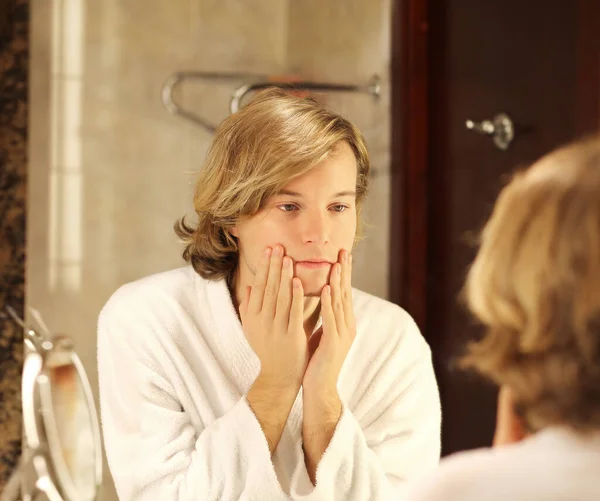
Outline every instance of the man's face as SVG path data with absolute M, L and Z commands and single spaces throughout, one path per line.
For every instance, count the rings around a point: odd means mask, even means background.
M 342 142 L 337 145 L 327 158 L 305 174 L 288 183 L 278 195 L 274 196 L 259 213 L 238 223 L 233 232 L 238 238 L 240 247 L 239 278 L 242 283 L 251 284 L 264 249 L 279 244 L 285 249 L 285 254 L 294 259 L 295 275 L 302 280 L 305 296 L 319 296 L 324 285 L 328 283 L 332 264 L 336 262 L 341 249 L 352 250 L 357 226 L 357 216 L 355 195 L 357 174 L 356 158 L 348 143 Z

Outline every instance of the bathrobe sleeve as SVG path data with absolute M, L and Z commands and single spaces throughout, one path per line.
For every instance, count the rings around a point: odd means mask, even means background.
M 353 415 L 344 401 L 342 414 L 329 445 L 317 466 L 315 487 L 310 481 L 304 463 L 300 463 L 294 474 L 291 494 L 295 501 L 396 501 L 401 499 L 409 481 L 436 467 L 440 458 L 441 413 L 439 393 L 433 369 L 430 349 L 424 341 L 412 319 L 406 314 L 404 320 L 405 336 L 397 336 L 395 345 L 390 343 L 390 353 L 379 368 L 360 404 L 362 410 L 360 420 Z
M 139 342 L 132 342 L 136 326 L 135 321 L 125 322 L 114 312 L 103 311 L 98 321 L 98 360 L 101 418 L 106 455 L 120 501 L 212 501 L 267 501 L 289 499 L 282 491 L 275 472 L 267 442 L 259 423 L 244 396 L 231 409 L 199 432 L 178 400 L 158 360 L 153 360 Z

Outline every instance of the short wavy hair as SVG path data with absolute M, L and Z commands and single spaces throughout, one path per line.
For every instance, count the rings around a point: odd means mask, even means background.
M 463 294 L 470 310 L 487 330 L 482 339 L 470 345 L 460 365 L 472 368 L 501 385 L 507 385 L 512 391 L 519 411 L 532 432 L 551 425 L 565 425 L 582 432 L 600 429 L 600 136 L 594 136 L 569 145 L 546 156 L 525 171 L 517 173 L 500 194 L 492 214 L 482 233 L 479 251 L 469 272 Z
M 356 202 L 360 226 L 360 214 L 368 189 L 370 162 L 364 139 L 358 128 L 339 115 L 325 108 L 312 98 L 299 97 L 278 88 L 270 88 L 260 92 L 242 109 L 226 118 L 219 126 L 196 184 L 194 202 L 197 223 L 191 226 L 183 218 L 175 223 L 174 229 L 185 245 L 183 257 L 205 279 L 230 279 L 238 264 L 239 249 L 237 240 L 229 232 L 241 218 L 254 215 L 278 192 L 293 179 L 305 173 L 325 159 L 338 143 L 347 142 L 351 148 L 357 160 Z

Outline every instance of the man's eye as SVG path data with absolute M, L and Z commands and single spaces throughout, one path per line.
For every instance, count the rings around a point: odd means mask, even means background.
M 334 211 L 340 213 L 345 211 L 348 207 L 345 205 L 334 205 L 332 208 Z
M 293 204 L 281 204 L 277 207 L 284 212 L 291 212 L 297 209 L 297 206 Z

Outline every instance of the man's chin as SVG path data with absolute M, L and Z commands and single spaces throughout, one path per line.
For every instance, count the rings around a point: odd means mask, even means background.
M 320 297 L 322 292 L 323 287 L 329 283 L 329 279 L 330 269 L 322 269 L 320 270 L 297 270 L 297 277 L 301 280 L 305 297 Z
M 322 292 L 323 287 L 327 284 L 326 279 L 316 279 L 316 277 L 309 277 L 311 278 L 303 277 L 298 277 L 301 279 L 305 298 L 306 297 L 320 297 Z

